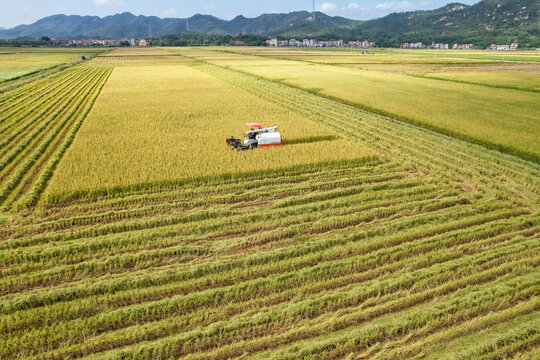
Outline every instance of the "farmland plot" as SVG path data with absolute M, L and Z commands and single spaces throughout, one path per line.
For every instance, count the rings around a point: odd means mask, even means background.
M 81 56 L 91 57 L 102 51 L 94 49 L 59 50 L 53 49 L 31 49 L 9 48 L 0 48 L 0 84 L 5 81 L 55 67 L 62 64 L 70 63 L 74 63 L 81 60 Z
M 134 72 L 125 64 L 115 69 L 88 118 L 54 174 L 53 181 L 37 205 L 11 212 L 0 230 L 0 359 L 61 359 L 230 359 L 331 359 L 354 358 L 385 359 L 425 358 L 438 359 L 535 358 L 540 346 L 540 281 L 540 165 L 319 96 L 309 92 L 214 65 L 194 62 L 188 68 L 183 61 L 171 67 L 134 66 Z M 199 131 L 197 113 L 216 122 L 213 130 L 227 127 L 238 131 L 234 114 L 288 121 L 283 127 L 293 139 L 337 133 L 341 138 L 327 143 L 355 144 L 364 156 L 328 158 L 316 163 L 313 157 L 300 156 L 301 163 L 290 162 L 278 149 L 240 153 L 214 151 L 242 157 L 228 162 L 252 160 L 266 154 L 286 160 L 279 166 L 191 178 L 177 172 L 175 181 L 136 184 L 83 191 L 89 183 L 71 184 L 64 171 L 87 159 L 74 154 L 83 151 L 89 159 L 97 155 L 96 146 L 110 149 L 110 157 L 135 151 L 134 163 L 97 168 L 105 180 L 134 166 L 146 174 L 154 170 L 164 180 L 164 165 L 145 162 L 151 151 L 165 157 L 175 141 L 157 139 L 185 128 Z M 128 99 L 141 91 L 145 85 L 149 114 Z M 175 167 L 189 170 L 200 154 L 194 153 Z M 220 112 L 193 101 L 192 92 L 205 102 L 219 105 Z M 124 150 L 128 143 L 124 136 L 148 151 Z M 102 63 L 85 71 L 105 71 Z M 289 128 L 288 123 L 303 125 L 304 130 Z M 114 130 L 119 143 L 105 135 Z M 246 109 L 235 105 L 244 102 L 255 105 Z M 164 101 L 159 108 L 152 93 Z M 305 146 L 325 143 L 315 142 L 290 146 Z
M 353 142 L 338 139 L 335 133 L 289 111 L 259 99 L 244 91 L 226 84 L 193 68 L 184 66 L 180 63 L 175 66 L 140 67 L 136 66 L 116 68 L 101 94 L 99 101 L 81 129 L 75 142 L 58 168 L 47 193 L 56 193 L 153 182 L 158 182 L 242 172 L 246 172 L 313 162 L 358 158 L 373 155 L 368 150 Z M 305 139 L 307 143 L 285 146 L 283 148 L 236 154 L 225 146 L 225 139 L 232 135 L 239 136 L 246 132 L 246 122 L 260 122 L 267 126 L 278 125 L 284 132 L 285 143 Z
M 232 65 L 234 54 L 227 52 L 227 58 L 207 59 L 201 50 L 182 50 L 176 51 L 221 66 L 227 66 L 271 80 L 278 81 L 387 115 L 473 140 L 479 143 L 538 159 L 540 155 L 540 117 L 538 109 L 540 94 L 509 89 L 502 89 L 459 83 L 412 77 L 403 75 L 360 70 L 337 66 L 307 63 L 268 57 L 249 56 L 252 61 L 251 65 L 245 61 L 239 60 L 236 65 Z M 239 59 L 245 55 L 235 54 Z

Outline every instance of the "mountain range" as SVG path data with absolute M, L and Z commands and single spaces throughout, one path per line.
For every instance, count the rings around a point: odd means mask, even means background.
M 101 18 L 96 16 L 58 15 L 49 16 L 29 25 L 21 25 L 11 29 L 0 30 L 0 38 L 9 39 L 23 37 L 38 38 L 42 36 L 77 39 L 82 38 L 108 39 L 161 37 L 172 34 L 180 34 L 187 30 L 207 34 L 237 35 L 242 34 L 257 34 L 262 36 L 293 37 L 297 38 L 314 37 L 321 39 L 367 40 L 373 41 L 382 46 L 396 46 L 405 41 L 474 43 L 479 46 L 486 46 L 492 43 L 508 43 L 519 40 L 521 47 L 540 47 L 540 0 L 483 0 L 471 6 L 453 2 L 436 10 L 393 13 L 384 17 L 367 21 L 353 20 L 341 17 L 332 17 L 320 12 L 312 13 L 301 11 L 284 14 L 264 14 L 254 18 L 247 18 L 241 15 L 229 21 L 224 20 L 208 15 L 197 14 L 189 18 L 160 18 L 153 16 L 136 16 L 130 13 L 118 14 Z

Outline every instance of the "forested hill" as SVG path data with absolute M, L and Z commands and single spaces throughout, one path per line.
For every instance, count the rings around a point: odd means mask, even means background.
M 161 19 L 153 16 L 136 16 L 130 13 L 118 14 L 102 18 L 95 16 L 55 15 L 44 18 L 31 25 L 21 25 L 12 29 L 0 31 L 0 38 L 32 37 L 37 38 L 42 36 L 72 38 L 90 38 L 107 39 L 159 37 L 172 34 L 177 34 L 187 31 L 209 34 L 236 35 L 241 34 L 275 35 L 303 27 L 307 25 L 316 29 L 337 29 L 354 26 L 361 22 L 338 17 L 331 17 L 320 12 L 312 13 L 301 11 L 284 14 L 264 14 L 255 18 L 247 18 L 243 16 L 238 16 L 232 20 L 228 21 L 211 16 L 198 14 L 188 19 L 172 18 Z
M 376 42 L 379 46 L 398 46 L 401 42 L 420 41 L 424 42 L 473 43 L 479 47 L 485 47 L 492 43 L 500 43 L 507 44 L 515 40 L 519 41 L 521 47 L 540 47 L 540 0 L 483 0 L 474 5 L 469 6 L 458 3 L 451 3 L 437 10 L 393 13 L 385 17 L 364 22 L 338 17 L 332 17 L 322 13 L 294 12 L 286 14 L 265 14 L 255 18 L 248 18 L 240 16 L 228 21 L 207 15 L 196 15 L 188 19 L 147 17 L 124 13 L 105 17 L 56 15 L 44 18 L 31 25 L 21 25 L 12 29 L 0 30 L 0 38 L 34 37 L 49 36 L 49 37 L 115 39 L 123 38 L 160 37 L 171 34 L 178 34 L 188 30 L 205 34 L 257 34 L 266 36 L 293 37 L 297 38 L 314 37 L 321 39 L 367 40 Z
M 485 47 L 492 43 L 508 44 L 517 39 L 522 47 L 540 47 L 540 0 L 484 0 L 472 6 L 468 6 L 457 3 L 452 3 L 432 11 L 420 11 L 391 14 L 383 18 L 366 22 L 357 26 L 354 31 L 366 38 L 374 39 L 394 46 L 406 41 L 421 41 L 425 43 L 437 42 L 464 43 L 474 43 L 479 46 Z

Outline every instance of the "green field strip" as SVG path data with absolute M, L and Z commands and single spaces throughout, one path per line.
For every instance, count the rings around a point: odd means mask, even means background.
M 371 255 L 366 255 L 354 258 L 348 258 L 334 262 L 321 264 L 288 274 L 276 275 L 251 281 L 244 282 L 239 285 L 228 286 L 224 289 L 214 288 L 213 292 L 217 292 L 223 294 L 209 302 L 222 302 L 225 296 L 232 301 L 237 294 L 245 298 L 247 288 L 255 291 L 253 297 L 259 297 L 267 294 L 272 294 L 272 289 L 278 280 L 280 290 L 291 289 L 299 286 L 304 287 L 313 282 L 319 282 L 337 284 L 350 285 L 354 282 L 363 281 L 374 278 L 375 274 L 385 274 L 389 271 L 397 271 L 406 267 L 407 263 L 417 262 L 421 267 L 445 257 L 446 259 L 458 256 L 461 250 L 456 253 L 447 252 L 457 248 L 466 248 L 471 241 L 476 242 L 475 246 L 481 248 L 491 243 L 506 242 L 513 239 L 517 236 L 521 238 L 538 232 L 538 229 L 529 229 L 514 231 L 520 228 L 507 229 L 514 232 L 496 235 L 502 231 L 498 229 L 490 229 L 486 231 L 460 236 L 459 241 L 453 242 L 452 238 L 438 236 L 430 240 L 426 239 L 418 243 L 400 245 L 396 248 L 384 248 Z M 63 311 L 55 315 L 50 306 L 46 314 L 38 309 L 29 311 L 37 312 L 41 315 L 31 315 L 27 312 L 1 319 L 1 326 L 4 332 L 9 332 L 22 327 L 21 320 L 26 319 L 35 319 L 32 327 L 38 325 L 43 326 L 45 320 L 58 322 L 67 314 Z M 81 314 L 81 305 L 71 304 L 70 318 L 77 316 L 86 315 L 97 312 L 93 307 L 87 305 Z M 437 255 L 437 242 L 444 240 L 450 245 L 445 254 Z M 378 263 L 382 258 L 393 261 L 379 268 L 373 268 L 371 263 Z M 168 297 L 172 296 L 171 287 L 164 287 Z M 412 253 L 422 255 L 419 260 L 411 257 Z M 188 298 L 197 299 L 197 295 L 190 292 Z M 111 298 L 105 302 L 111 306 L 115 305 Z M 176 299 L 170 298 L 162 301 L 169 303 Z M 208 298 L 209 290 L 205 290 L 204 299 Z M 24 328 L 28 329 L 30 324 L 26 321 Z M 434 257 L 427 257 L 427 253 L 433 253 Z M 245 290 L 232 290 L 239 286 Z M 419 254 L 415 247 L 423 252 Z M 266 292 L 264 284 L 268 284 Z M 89 304 L 94 305 L 93 300 Z M 129 314 L 126 308 L 125 313 Z M 26 314 L 23 319 L 22 314 Z M 198 302 L 199 306 L 203 303 Z
M 144 237 L 139 236 L 135 238 L 128 236 L 124 241 L 115 236 L 114 243 L 108 236 L 98 242 L 87 240 L 83 246 L 78 243 L 59 247 L 52 247 L 48 244 L 45 248 L 39 247 L 30 248 L 19 252 L 5 252 L 1 254 L 5 265 L 10 265 L 9 269 L 3 269 L 0 273 L 4 276 L 16 273 L 29 273 L 37 266 L 45 266 L 44 262 L 48 262 L 49 256 L 53 256 L 51 265 L 73 264 L 93 258 L 99 257 L 100 253 L 112 255 L 129 253 L 131 251 L 154 250 L 161 250 L 175 246 L 208 244 L 217 251 L 222 252 L 248 251 L 252 247 L 259 247 L 263 232 L 257 233 L 255 242 L 245 231 L 240 231 L 237 235 L 242 235 L 238 238 L 232 238 L 233 234 L 227 233 L 226 242 L 223 242 L 213 234 L 206 234 L 202 236 L 185 236 L 161 234 L 158 239 L 154 236 Z M 270 243 L 274 246 L 280 246 L 281 241 Z M 264 248 L 268 251 L 268 245 Z M 267 230 L 272 233 L 273 229 Z M 213 235 L 208 239 L 208 235 Z M 33 252 L 28 254 L 29 250 Z
M 66 207 L 89 204 L 100 203 L 108 204 L 109 202 L 150 197 L 150 198 L 162 196 L 169 194 L 183 194 L 193 198 L 199 195 L 213 194 L 221 190 L 226 191 L 244 190 L 255 189 L 262 186 L 280 185 L 289 183 L 293 184 L 318 178 L 335 177 L 355 173 L 378 173 L 383 172 L 387 169 L 397 169 L 397 164 L 375 162 L 371 163 L 353 161 L 337 162 L 328 162 L 321 167 L 320 164 L 305 164 L 300 172 L 292 168 L 282 169 L 278 172 L 265 172 L 263 176 L 252 173 L 243 174 L 241 183 L 234 179 L 229 180 L 217 178 L 201 181 L 197 180 L 175 184 L 151 185 L 146 188 L 130 191 L 107 194 L 96 193 L 91 196 L 59 202 L 60 203 L 48 202 L 43 204 L 44 209 L 60 209 Z
M 397 164 L 387 163 L 379 165 L 368 165 L 360 167 L 356 167 L 351 163 L 350 167 L 336 169 L 327 171 L 320 169 L 315 172 L 307 171 L 303 174 L 275 177 L 268 177 L 263 179 L 246 176 L 242 182 L 205 183 L 204 185 L 197 182 L 186 184 L 180 187 L 157 191 L 152 191 L 147 193 L 133 194 L 129 192 L 124 194 L 120 193 L 110 197 L 101 197 L 87 200 L 81 199 L 77 201 L 63 203 L 44 203 L 42 208 L 37 208 L 34 215 L 40 220 L 50 216 L 63 216 L 63 214 L 92 213 L 98 212 L 102 209 L 107 210 L 130 208 L 176 201 L 191 201 L 195 203 L 203 203 L 205 197 L 212 197 L 220 194 L 224 196 L 238 193 L 256 195 L 261 192 L 269 193 L 273 190 L 278 191 L 284 188 L 300 187 L 304 184 L 315 182 L 322 183 L 343 178 L 349 178 L 353 175 L 364 176 L 403 171 L 413 171 L 413 169 L 397 169 Z M 43 212 L 45 216 L 39 216 Z
M 113 293 L 128 288 L 139 287 L 141 283 L 147 286 L 159 286 L 170 282 L 191 281 L 208 276 L 217 272 L 226 271 L 239 267 L 240 275 L 249 268 L 248 276 L 253 276 L 255 270 L 254 266 L 265 268 L 272 264 L 270 268 L 261 273 L 257 277 L 267 276 L 273 273 L 297 269 L 319 262 L 326 258 L 327 260 L 340 258 L 340 249 L 344 251 L 351 246 L 360 248 L 354 251 L 363 252 L 374 251 L 388 245 L 388 241 L 383 240 L 388 230 L 383 226 L 370 232 L 350 236 L 344 239 L 340 237 L 323 239 L 291 248 L 276 250 L 266 253 L 256 254 L 218 261 L 187 268 L 179 273 L 178 266 L 166 268 L 160 271 L 152 271 L 152 277 L 145 276 L 146 271 L 129 273 L 127 277 L 122 275 L 108 279 L 90 280 L 69 287 L 63 286 L 45 291 L 34 291 L 6 298 L 1 311 L 8 313 L 31 306 L 40 306 L 66 300 L 99 294 Z M 448 231 L 459 230 L 471 226 L 512 216 L 507 210 L 500 215 L 490 214 L 487 218 L 475 216 L 464 222 L 462 213 L 457 216 L 458 220 L 443 226 L 420 227 L 421 233 L 434 235 Z M 412 232 L 409 238 L 403 235 L 397 238 L 398 242 L 390 237 L 390 243 L 395 245 L 400 243 L 414 240 L 420 236 L 417 232 Z M 362 241 L 378 234 L 383 234 L 383 239 L 375 242 L 371 242 L 367 247 Z M 405 222 L 396 229 L 411 227 L 409 222 Z M 227 280 L 231 282 L 233 278 L 231 273 Z M 329 254 L 324 256 L 320 251 L 325 251 Z M 396 228 L 394 224 L 389 226 Z
M 243 251 L 247 251 L 249 249 L 245 243 L 237 244 L 233 241 L 228 241 L 226 246 L 219 245 L 219 247 L 215 249 L 221 252 L 228 252 L 235 251 L 235 247 L 241 246 Z M 157 251 L 164 251 L 165 247 L 170 250 L 175 250 L 169 246 L 160 246 L 153 241 L 150 244 L 151 249 Z M 39 259 L 41 263 L 46 255 L 41 251 L 39 249 L 28 249 L 24 251 L 35 250 L 39 251 L 35 257 Z M 27 274 L 30 272 L 30 267 L 21 268 L 19 263 L 19 265 L 17 268 L 17 272 L 23 272 Z M 114 245 L 108 244 L 106 248 L 110 257 L 115 253 L 110 253 L 114 250 Z M 124 254 L 130 250 L 123 243 L 122 250 L 118 253 Z M 6 261 L 5 264 L 12 263 L 16 259 L 12 256 L 16 254 L 9 254 L 10 257 L 9 261 Z M 25 265 L 30 265 L 31 261 L 31 254 L 30 257 L 25 257 Z M 60 259 L 54 257 L 54 265 L 61 265 Z M 75 260 L 70 252 L 69 261 L 70 264 L 74 264 Z M 182 241 L 179 250 L 180 250 L 182 246 L 190 245 L 190 242 L 186 241 Z M 139 244 L 135 250 L 140 251 L 149 249 L 145 248 L 141 248 Z M 96 254 L 98 248 L 94 247 L 92 249 L 92 254 Z M 374 206 L 370 206 L 362 205 L 365 207 L 358 210 L 364 210 L 364 208 L 371 208 Z M 2 271 L 2 276 L 7 276 L 6 271 Z M 216 241 L 212 241 L 208 244 L 216 244 Z M 77 252 L 81 255 L 85 253 L 82 252 Z M 49 245 L 47 250 L 51 249 Z M 112 258 L 108 259 L 112 261 Z
M 63 237 L 63 241 L 83 237 L 96 236 L 159 227 L 163 227 L 177 224 L 178 225 L 201 221 L 208 219 L 215 219 L 227 216 L 231 223 L 243 213 L 250 212 L 250 209 L 239 209 L 223 205 L 216 207 L 200 207 L 187 212 L 182 209 L 173 213 L 159 217 L 149 216 L 137 220 L 128 218 L 121 222 L 106 222 L 107 216 L 102 226 L 98 220 L 95 224 L 92 224 L 73 229 Z M 354 188 L 340 191 L 335 191 L 334 197 L 350 195 L 363 191 L 365 192 L 397 189 L 418 186 L 420 182 L 414 179 L 403 179 L 405 180 L 376 184 L 360 185 Z M 39 233 L 48 230 L 54 230 L 57 226 L 48 226 L 41 229 L 37 228 L 21 229 L 24 231 L 15 235 L 7 236 L 14 239 Z M 61 219 L 58 223 L 60 229 L 66 228 L 64 227 Z M 253 213 L 247 220 L 255 220 Z M 276 208 L 271 214 L 280 210 Z M 55 234 L 62 234 L 62 231 Z
M 464 322 L 458 327 L 447 328 L 442 331 L 432 333 L 425 337 L 420 334 L 397 344 L 393 343 L 387 344 L 373 357 L 384 359 L 400 358 L 407 359 L 417 356 L 434 359 L 449 359 L 466 358 L 463 353 L 475 353 L 487 342 L 497 342 L 496 335 L 501 330 L 505 333 L 523 332 L 524 327 L 526 333 L 534 323 L 535 311 L 531 304 L 534 300 L 529 303 L 525 302 L 513 307 Z
M 200 315 L 200 312 L 187 311 L 184 315 L 179 316 L 175 314 L 173 318 L 166 318 L 162 321 L 149 323 L 147 324 L 148 330 L 158 329 L 168 334 L 167 327 L 179 328 L 176 324 L 186 324 L 188 331 L 190 327 L 188 324 L 192 323 L 189 318 L 194 314 Z M 101 339 L 97 338 L 94 346 L 102 347 L 106 346 L 110 346 L 105 339 L 109 339 L 111 338 L 120 340 L 121 345 L 127 342 L 120 339 L 126 339 L 126 336 L 133 337 L 130 333 L 133 333 L 134 328 L 127 328 L 121 331 L 118 335 L 110 333 L 106 336 L 107 335 L 100 336 Z M 86 336 L 90 335 L 90 336 L 94 337 L 98 329 L 103 328 L 109 328 L 111 320 L 115 318 L 115 322 L 118 326 L 118 321 L 121 321 L 121 318 L 113 314 L 110 314 L 111 318 L 107 319 L 102 317 L 102 325 L 97 324 L 91 325 L 87 321 L 86 325 L 95 326 L 96 331 L 92 331 L 88 332 L 88 326 L 84 326 L 84 322 L 79 322 L 78 326 L 83 326 L 79 329 L 86 333 Z M 334 307 L 338 304 L 340 309 L 343 309 L 343 307 L 347 307 L 347 300 L 343 300 L 337 303 L 335 299 L 343 296 L 348 292 L 341 292 L 337 294 L 322 295 L 326 303 L 330 301 Z M 155 318 L 155 316 L 151 310 L 146 310 L 146 315 L 142 314 L 138 316 L 140 316 L 141 320 L 138 324 L 140 326 L 149 319 Z M 286 308 L 290 306 L 286 303 L 279 303 L 276 305 L 271 305 L 268 307 L 268 311 L 275 311 L 275 309 Z M 67 328 L 63 328 L 57 327 L 56 330 L 61 332 L 67 335 L 72 334 L 78 330 Z M 311 297 L 304 299 L 303 302 L 308 304 L 314 307 L 318 305 L 313 303 L 317 297 L 317 296 Z M 227 308 L 231 309 L 229 311 L 233 308 L 241 309 L 241 304 L 237 304 L 235 303 Z M 32 339 L 39 335 L 37 333 L 32 336 L 32 334 L 28 334 L 28 339 Z M 150 336 L 150 331 L 145 331 L 145 329 L 139 329 L 143 331 L 141 332 L 147 334 L 147 337 Z M 350 301 L 359 302 L 363 302 L 362 298 L 353 300 Z M 266 300 L 271 304 L 275 302 L 270 299 Z M 134 323 L 133 317 L 129 317 L 131 318 L 130 323 Z M 375 305 L 376 303 L 371 302 L 369 306 Z M 478 277 L 476 277 L 476 282 L 474 283 L 478 284 Z M 253 313 L 254 308 L 248 312 Z M 142 339 L 138 339 L 134 338 L 136 339 L 131 339 L 137 341 Z M 226 316 L 226 314 L 222 314 L 221 317 Z M 46 328 L 41 331 L 48 331 Z M 326 298 L 331 298 L 334 300 L 329 300 Z M 502 274 L 501 271 L 497 273 Z M 392 298 L 386 298 L 388 299 L 392 300 Z M 284 316 L 288 316 L 285 313 Z M 71 338 L 70 340 L 76 340 Z M 86 345 L 90 345 L 87 342 Z M 113 325 L 114 329 L 116 327 Z M 514 265 L 518 265 L 517 263 Z
M 286 185 L 280 185 L 279 188 L 273 187 L 267 190 L 258 188 L 256 193 L 237 194 L 237 192 L 213 197 L 205 196 L 204 199 L 196 198 L 191 201 L 177 202 L 181 199 L 175 199 L 171 202 L 162 203 L 136 208 L 131 204 L 127 210 L 109 211 L 105 213 L 94 213 L 90 215 L 85 215 L 73 217 L 66 219 L 59 219 L 52 222 L 48 222 L 44 221 L 39 223 L 39 227 L 40 231 L 54 230 L 59 230 L 65 227 L 70 227 L 82 225 L 88 223 L 93 225 L 116 221 L 124 219 L 141 217 L 156 214 L 165 214 L 176 210 L 187 211 L 203 207 L 208 208 L 215 205 L 232 205 L 250 200 L 254 202 L 263 198 L 266 202 L 273 202 L 277 199 L 290 198 L 297 194 L 302 194 L 315 191 L 338 189 L 345 187 L 349 190 L 361 192 L 365 185 L 376 183 L 385 183 L 404 179 L 407 174 L 400 171 L 396 173 L 385 173 L 380 175 L 360 176 L 343 180 L 339 179 L 332 181 L 328 179 L 320 183 L 312 183 L 302 186 L 289 187 Z M 219 194 L 224 194 L 220 190 Z
M 213 184 L 221 184 L 238 183 L 246 178 L 250 178 L 254 180 L 270 180 L 274 178 L 276 183 L 282 180 L 283 176 L 297 175 L 300 176 L 310 172 L 314 172 L 336 168 L 341 168 L 347 164 L 353 165 L 374 166 L 381 163 L 377 157 L 373 156 L 350 160 L 337 160 L 318 163 L 305 164 L 292 167 L 287 167 L 275 169 L 255 171 L 242 173 L 228 173 L 215 176 L 206 176 L 192 180 L 188 179 L 175 181 L 166 181 L 154 183 L 133 184 L 128 186 L 121 186 L 96 190 L 82 190 L 65 194 L 50 194 L 43 204 L 46 207 L 52 204 L 65 203 L 72 204 L 74 200 L 84 200 L 101 198 L 105 196 L 110 198 L 116 196 L 122 196 L 140 194 L 149 194 L 166 191 L 168 189 L 178 189 L 186 186 L 205 186 Z
M 233 346 L 237 352 L 240 347 L 249 347 L 253 358 L 253 352 L 263 350 L 268 347 L 274 347 L 304 338 L 345 328 L 361 320 L 374 319 L 396 308 L 402 310 L 430 300 L 442 292 L 448 294 L 467 286 L 471 282 L 480 282 L 484 274 L 470 276 L 454 283 L 447 284 L 399 299 L 368 309 L 352 307 L 353 312 L 348 314 L 347 307 L 337 310 L 326 315 L 319 306 L 320 302 L 307 300 L 290 305 L 285 303 L 280 307 L 266 311 L 257 311 L 233 317 L 228 321 L 222 321 L 205 328 L 190 331 L 166 337 L 157 341 L 145 342 L 135 345 L 133 349 L 127 348 L 108 354 L 95 354 L 103 358 L 111 358 L 107 355 L 127 356 L 131 354 L 147 358 L 167 358 L 171 356 L 177 357 L 191 353 L 201 359 L 201 354 L 195 352 L 203 350 L 207 351 L 219 348 L 223 350 L 226 345 L 234 342 Z M 519 288 L 510 289 L 505 288 L 497 298 L 488 292 L 487 297 L 496 300 L 511 292 L 519 292 Z M 339 302 L 333 303 L 324 298 L 325 306 L 339 306 Z M 520 288 L 530 297 L 530 291 L 527 284 Z M 163 354 L 157 354 L 158 350 L 168 350 Z M 449 312 L 439 301 L 438 306 Z M 489 307 L 489 301 L 484 301 L 484 307 Z M 225 356 L 241 355 L 233 352 Z M 448 296 L 445 301 L 452 300 L 452 296 Z M 463 306 L 455 306 L 457 311 Z M 435 312 L 430 317 L 435 318 L 435 314 L 440 312 Z M 486 277 L 493 280 L 493 275 Z M 482 300 L 479 295 L 475 300 Z M 420 323 L 426 322 L 425 317 Z M 354 290 L 351 295 L 354 299 Z M 338 294 L 333 296 L 339 298 Z
M 40 245 L 24 249 L 24 251 L 4 251 L 0 250 L 0 268 L 17 264 L 18 267 L 25 264 L 28 265 L 33 262 L 42 262 L 52 256 L 56 265 L 61 264 L 62 258 L 58 256 L 64 252 L 65 259 L 72 263 L 75 261 L 74 255 L 80 256 L 90 255 L 97 256 L 102 248 L 104 252 L 103 255 L 116 253 L 115 248 L 123 253 L 131 251 L 143 250 L 147 246 L 151 248 L 162 248 L 162 243 L 168 243 L 166 235 L 158 239 L 153 238 L 147 243 L 142 244 L 139 239 L 132 248 L 128 242 L 115 240 L 114 243 L 107 242 L 103 242 L 101 247 L 88 240 L 83 243 L 77 242 L 73 244 L 59 244 L 56 246 L 53 244 Z M 389 191 L 382 194 L 363 193 L 347 196 L 337 201 L 328 201 L 318 205 L 314 210 L 322 210 L 326 208 L 337 208 L 361 203 L 363 207 L 372 208 L 382 201 L 384 205 L 389 204 L 389 198 L 392 203 L 397 203 L 400 199 L 413 200 L 417 200 L 421 197 L 425 199 L 444 196 L 456 196 L 456 192 L 438 189 L 434 186 L 425 189 L 422 187 L 401 189 L 397 191 Z M 194 241 L 185 239 L 182 243 L 186 244 Z M 301 207 L 302 211 L 307 207 Z M 7 274 L 0 272 L 3 276 Z M 240 232 L 245 233 L 242 229 Z
M 133 317 L 129 317 L 132 318 L 133 320 Z
M 463 289 L 443 299 L 436 299 L 420 306 L 405 310 L 400 309 L 394 313 L 385 314 L 373 322 L 367 314 L 351 315 L 344 315 L 341 322 L 345 322 L 344 326 L 328 324 L 315 325 L 319 330 L 312 335 L 321 335 L 304 341 L 301 336 L 289 335 L 295 342 L 281 349 L 270 350 L 258 356 L 252 356 L 251 359 L 284 359 L 309 358 L 319 356 L 323 353 L 332 351 L 334 356 L 346 356 L 352 351 L 357 352 L 364 351 L 376 344 L 400 336 L 405 336 L 412 331 L 427 327 L 431 329 L 436 326 L 451 326 L 475 316 L 480 316 L 496 309 L 501 310 L 523 302 L 527 302 L 527 311 L 537 311 L 539 305 L 537 300 L 532 306 L 528 303 L 530 298 L 534 295 L 534 291 L 529 288 L 533 283 L 530 273 L 527 277 L 528 283 L 522 278 L 503 281 L 499 283 L 493 280 L 484 285 L 471 287 L 469 292 Z M 329 326 L 327 331 L 319 328 L 324 325 Z M 307 332 L 308 326 L 300 328 Z M 518 285 L 520 280 L 524 282 L 523 286 Z M 283 334 L 277 338 L 284 338 Z M 511 287 L 516 286 L 515 291 Z
M 418 286 L 421 288 L 427 288 L 427 289 L 431 288 L 431 285 L 428 285 L 420 286 L 422 278 L 422 277 L 419 272 L 418 276 L 415 277 L 415 281 L 416 285 L 414 286 Z M 324 303 L 328 301 L 330 301 L 324 298 L 320 299 L 320 298 L 316 296 L 314 300 L 310 300 L 310 302 L 316 301 L 322 303 Z M 450 276 L 457 276 L 457 274 L 453 275 L 450 273 L 438 271 L 436 271 L 436 274 L 439 274 L 443 273 L 443 277 Z M 406 284 L 410 284 L 411 280 L 411 278 L 407 277 L 406 278 L 404 285 L 407 286 Z M 457 273 L 462 272 L 466 274 L 470 273 L 464 268 L 460 268 L 459 272 Z M 354 295 L 351 299 L 351 300 L 358 301 L 358 297 Z M 95 325 L 90 327 L 94 332 L 97 328 L 97 325 Z M 443 279 L 439 279 L 438 282 L 440 283 L 444 283 L 447 281 Z M 392 285 L 388 287 L 391 289 L 395 289 L 397 285 Z M 132 319 L 135 317 L 131 316 L 134 314 L 133 313 L 132 311 L 128 316 Z M 376 286 L 380 286 L 380 281 L 376 281 Z M 354 288 L 354 292 L 358 292 L 359 288 Z M 140 322 L 144 318 L 138 317 L 138 321 Z M 184 309 L 184 306 L 179 304 L 178 307 Z M 498 262 L 503 261 L 500 259 L 496 259 L 494 260 Z M 514 264 L 514 269 L 518 268 L 517 264 Z M 398 277 L 398 279 L 402 279 L 401 274 Z M 72 331 L 67 331 L 64 333 L 68 334 Z M 192 297 L 196 302 L 197 297 Z M 332 295 L 331 293 L 330 297 L 334 297 L 333 293 Z M 154 313 L 151 309 L 149 313 Z M 206 297 L 202 296 L 202 300 Z M 166 306 L 166 308 L 170 308 L 170 306 Z M 185 311 L 190 311 L 187 309 L 185 309 Z M 118 322 L 118 317 L 115 317 L 117 320 Z M 472 256 L 470 254 L 466 256 Z M 31 334 L 30 337 L 34 337 Z M 455 260 L 458 261 L 462 261 L 460 260 Z M 474 265 L 472 266 L 476 266 L 478 265 Z M 479 270 L 478 268 L 475 270 Z
M 315 221 L 311 228 L 305 229 L 305 233 L 319 233 L 328 231 L 339 227 L 355 225 L 375 219 L 384 219 L 390 217 L 400 217 L 420 213 L 434 211 L 451 207 L 457 204 L 468 204 L 469 200 L 453 196 L 446 199 L 437 199 L 430 201 L 410 201 L 403 205 L 396 206 L 389 210 L 383 206 L 365 212 L 362 204 L 359 208 L 353 206 L 347 207 L 345 211 L 341 209 L 336 215 L 334 208 L 329 211 L 318 211 L 316 217 L 305 213 L 301 214 L 302 218 L 309 217 L 311 222 Z M 55 285 L 57 281 L 69 282 L 78 280 L 77 271 L 70 269 L 80 267 L 83 274 L 90 275 L 94 272 L 88 273 L 87 264 L 84 263 L 76 266 L 57 266 L 53 271 L 49 270 L 40 272 L 40 278 L 35 276 L 31 273 L 13 277 L 6 277 L 0 280 L 0 296 L 10 292 L 19 292 L 38 284 L 49 285 Z M 95 272 L 93 276 L 99 276 L 105 274 L 113 274 L 119 272 L 109 265 L 118 262 L 115 256 L 110 256 L 105 263 L 88 264 L 88 268 L 93 268 Z M 189 249 L 182 245 L 176 248 L 161 249 L 156 252 L 158 259 L 165 257 L 169 262 L 173 259 L 167 259 L 167 254 L 171 255 L 182 254 Z M 251 222 L 258 220 L 264 222 L 274 219 L 278 219 L 284 217 L 280 213 L 272 214 L 267 212 L 263 215 L 251 215 L 244 221 Z M 195 255 L 205 254 L 203 249 L 193 249 Z M 120 265 L 126 261 L 130 265 L 134 260 L 118 261 Z M 130 259 L 132 255 L 120 255 L 120 257 Z M 160 266 L 150 262 L 146 266 Z M 16 284 L 25 288 L 14 289 Z M 137 256 L 144 257 L 143 253 Z M 146 262 L 150 261 L 147 257 Z M 324 218 L 324 221 L 318 220 Z

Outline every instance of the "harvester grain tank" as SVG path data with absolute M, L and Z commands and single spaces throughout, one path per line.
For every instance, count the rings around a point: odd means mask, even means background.
M 262 125 L 258 123 L 247 123 L 246 125 L 252 129 L 246 132 L 245 137 L 243 142 L 239 139 L 233 137 L 226 139 L 226 143 L 234 150 L 248 150 L 256 148 L 275 146 L 283 146 L 283 141 L 281 135 L 277 130 L 279 126 L 275 126 L 267 128 L 262 127 Z

